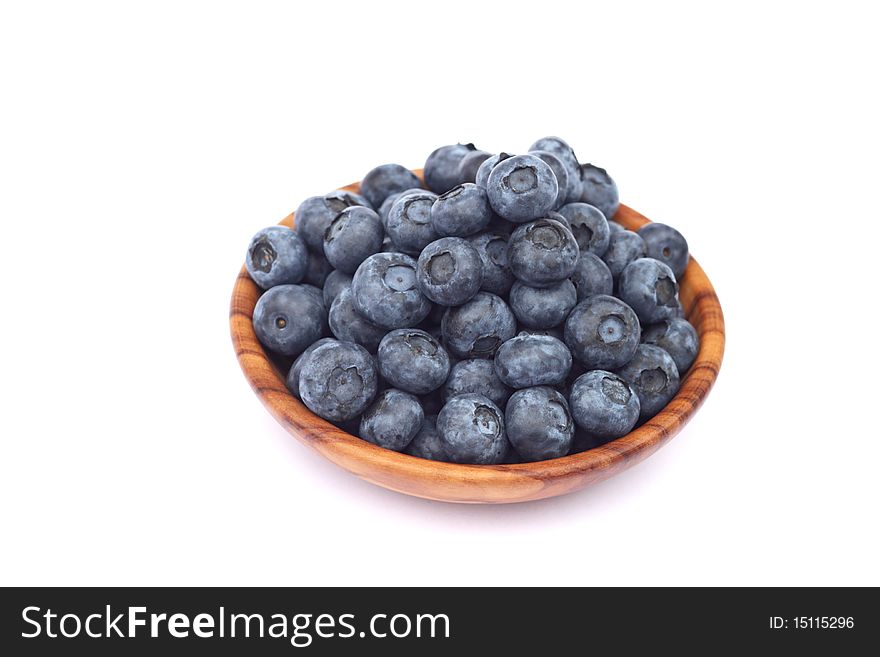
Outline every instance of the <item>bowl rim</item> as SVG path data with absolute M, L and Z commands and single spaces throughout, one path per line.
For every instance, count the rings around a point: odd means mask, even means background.
M 342 467 L 367 480 L 390 489 L 426 498 L 465 502 L 518 501 L 547 497 L 570 491 L 611 476 L 648 456 L 670 439 L 687 423 L 702 404 L 717 379 L 725 345 L 724 319 L 719 300 L 707 276 L 692 256 L 682 281 L 682 301 L 687 319 L 694 325 L 700 338 L 700 348 L 696 359 L 682 381 L 678 393 L 658 414 L 625 436 L 586 451 L 546 461 L 496 465 L 469 465 L 428 460 L 376 446 L 339 428 L 314 414 L 287 390 L 285 381 L 257 340 L 252 324 L 252 314 L 256 300 L 262 292 L 250 278 L 242 265 L 234 285 L 230 306 L 230 326 L 232 342 L 243 373 L 256 394 L 274 417 L 293 435 Z M 521 475 L 544 482 L 542 489 L 519 499 L 486 500 L 486 491 L 496 485 L 511 488 L 511 475 Z M 444 482 L 445 487 L 472 489 L 473 495 L 438 496 L 429 486 L 424 490 L 413 490 L 411 482 L 427 477 Z M 613 219 L 633 231 L 651 221 L 622 203 Z M 293 228 L 294 212 L 279 223 Z M 358 193 L 359 182 L 338 189 Z M 422 169 L 414 171 L 422 179 Z

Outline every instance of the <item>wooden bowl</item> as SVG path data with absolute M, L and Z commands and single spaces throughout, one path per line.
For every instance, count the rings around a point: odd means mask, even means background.
M 257 395 L 276 420 L 292 435 L 336 464 L 367 481 L 395 491 L 428 499 L 464 503 L 513 503 L 546 498 L 569 493 L 606 479 L 641 461 L 667 442 L 688 422 L 706 398 L 718 375 L 725 343 L 724 321 L 721 307 L 709 279 L 692 257 L 680 285 L 680 297 L 688 318 L 700 335 L 700 350 L 696 360 L 682 382 L 679 392 L 663 410 L 645 424 L 623 437 L 588 451 L 548 461 L 508 465 L 464 465 L 430 461 L 381 448 L 349 434 L 314 414 L 288 392 L 285 383 L 286 371 L 280 372 L 257 340 L 252 324 L 252 314 L 261 292 L 242 267 L 234 286 L 230 312 L 232 341 L 243 372 Z M 622 204 L 614 219 L 629 229 L 637 229 L 650 220 Z M 294 218 L 292 213 L 280 223 L 292 227 Z M 355 183 L 342 189 L 357 192 L 360 184 Z

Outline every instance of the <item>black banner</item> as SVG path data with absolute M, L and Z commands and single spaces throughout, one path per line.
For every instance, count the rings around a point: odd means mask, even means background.
M 459 649 L 491 648 L 493 652 L 523 652 L 580 647 L 584 652 L 601 645 L 625 651 L 650 644 L 663 649 L 698 649 L 712 654 L 718 649 L 795 649 L 846 655 L 857 646 L 872 645 L 879 637 L 876 589 L 720 589 L 698 588 L 652 589 L 586 589 L 510 588 L 506 589 L 244 588 L 175 589 L 171 588 L 51 588 L 43 589 L 2 589 L 0 655 L 61 655 L 76 650 L 90 655 L 151 654 L 354 654 L 365 650 L 393 654 L 446 654 Z

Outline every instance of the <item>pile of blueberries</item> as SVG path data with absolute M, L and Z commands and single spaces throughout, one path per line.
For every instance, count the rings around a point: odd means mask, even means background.
M 424 166 L 424 182 L 400 164 L 374 167 L 363 179 L 359 194 L 341 190 L 306 199 L 295 212 L 295 230 L 276 225 L 256 233 L 247 251 L 246 270 L 263 291 L 253 313 L 253 326 L 260 341 L 288 371 L 287 386 L 312 412 L 378 446 L 428 459 L 471 464 L 495 464 L 552 459 L 591 448 L 624 435 L 653 416 L 671 400 L 698 352 L 698 334 L 684 316 L 677 292 L 689 258 L 685 237 L 669 226 L 653 222 L 633 233 L 612 220 L 619 206 L 617 186 L 603 168 L 581 163 L 564 140 L 551 136 L 535 142 L 525 155 L 491 154 L 469 144 L 444 146 L 431 153 Z

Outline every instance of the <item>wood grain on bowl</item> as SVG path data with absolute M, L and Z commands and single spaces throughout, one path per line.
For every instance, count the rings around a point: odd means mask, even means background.
M 312 413 L 285 388 L 285 372 L 278 371 L 256 338 L 252 324 L 252 314 L 260 292 L 243 267 L 236 279 L 231 300 L 230 321 L 233 344 L 243 372 L 257 395 L 273 416 L 295 437 L 341 467 L 370 482 L 392 490 L 429 499 L 465 503 L 510 503 L 546 498 L 571 492 L 608 478 L 634 465 L 654 452 L 680 431 L 702 404 L 717 378 L 724 350 L 725 336 L 723 313 L 712 284 L 693 256 L 680 285 L 680 297 L 688 319 L 700 335 L 700 351 L 674 399 L 656 416 L 624 437 L 582 453 L 543 462 L 509 465 L 462 465 L 430 461 L 380 448 L 347 433 Z M 629 229 L 637 229 L 650 220 L 622 204 L 614 219 Z M 292 213 L 280 223 L 293 227 Z M 359 184 L 352 184 L 342 189 L 358 192 Z

